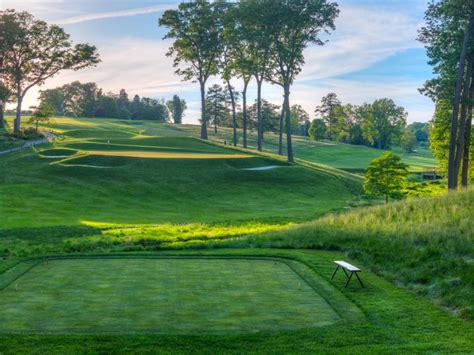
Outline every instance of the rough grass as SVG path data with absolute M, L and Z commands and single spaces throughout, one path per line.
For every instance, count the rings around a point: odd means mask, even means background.
M 336 250 L 344 251 L 351 258 L 370 266 L 372 270 L 421 294 L 453 310 L 462 317 L 470 319 L 474 318 L 474 219 L 474 190 L 471 190 L 432 198 L 412 199 L 387 205 L 354 210 L 350 212 L 329 215 L 314 221 L 283 231 L 276 231 L 246 238 L 244 242 L 240 241 L 228 241 L 236 245 L 251 245 L 255 247 L 306 248 Z

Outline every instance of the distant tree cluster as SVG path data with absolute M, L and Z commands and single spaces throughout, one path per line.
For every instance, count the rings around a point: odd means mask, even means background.
M 250 81 L 253 77 L 257 84 L 256 118 L 257 140 L 257 149 L 262 150 L 265 128 L 264 111 L 262 93 L 262 84 L 266 82 L 280 86 L 284 97 L 278 127 L 280 136 L 279 150 L 282 154 L 283 132 L 286 133 L 286 150 L 289 162 L 293 161 L 292 134 L 292 115 L 290 101 L 290 89 L 304 64 L 303 50 L 311 44 L 322 45 L 326 42 L 320 38 L 321 33 L 328 32 L 335 29 L 334 23 L 339 11 L 336 3 L 325 0 L 314 1 L 300 0 L 287 1 L 283 0 L 261 1 L 246 0 L 235 2 L 197 0 L 190 2 L 183 2 L 174 10 L 166 10 L 159 20 L 160 25 L 166 27 L 168 31 L 164 38 L 174 40 L 167 54 L 173 57 L 176 73 L 185 79 L 198 82 L 200 87 L 201 101 L 201 138 L 208 139 L 207 130 L 209 123 L 214 125 L 214 130 L 225 121 L 225 105 L 217 105 L 216 96 L 224 94 L 212 91 L 206 98 L 206 83 L 211 76 L 220 76 L 226 84 L 229 93 L 231 118 L 233 129 L 233 144 L 237 146 L 237 101 L 236 92 L 229 83 L 232 78 L 242 79 L 242 112 L 243 146 L 247 148 L 247 130 L 252 123 L 247 104 L 247 89 Z
M 441 0 L 431 2 L 425 13 L 426 24 L 419 30 L 419 40 L 426 45 L 429 62 L 433 67 L 434 78 L 427 81 L 420 91 L 432 99 L 436 105 L 436 109 L 431 125 L 431 132 L 430 145 L 436 158 L 440 161 L 441 171 L 446 173 L 448 178 L 448 188 L 452 191 L 457 189 L 460 178 L 462 187 L 466 187 L 473 174 L 473 160 L 474 146 L 472 138 L 472 121 L 474 97 L 474 0 Z
M 128 93 L 122 88 L 118 94 L 110 93 L 105 93 L 94 83 L 82 83 L 76 81 L 56 88 L 44 90 L 40 92 L 40 101 L 42 105 L 47 105 L 51 107 L 56 115 L 61 115 L 75 117 L 101 117 L 125 119 L 138 119 L 163 121 L 172 120 L 176 123 L 181 123 L 184 111 L 186 108 L 186 102 L 175 95 L 171 101 L 158 100 L 146 97 L 140 98 L 137 94 L 130 101 Z
M 407 114 L 404 108 L 397 106 L 393 100 L 385 98 L 377 100 L 370 104 L 366 103 L 358 106 L 350 104 L 342 104 L 335 93 L 330 93 L 321 99 L 321 104 L 316 107 L 315 112 L 317 118 L 312 121 L 309 130 L 309 135 L 316 140 L 327 139 L 346 143 L 371 146 L 380 149 L 387 149 L 394 144 L 400 144 L 403 139 L 406 126 L 406 120 Z

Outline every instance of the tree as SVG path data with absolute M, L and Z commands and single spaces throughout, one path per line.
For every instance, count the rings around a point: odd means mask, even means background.
M 450 126 L 452 115 L 452 103 L 448 100 L 439 100 L 436 105 L 434 116 L 430 123 L 431 127 L 430 132 L 431 136 L 430 143 L 430 147 L 434 156 L 439 163 L 438 166 L 438 173 L 443 176 L 447 175 L 448 161 Z
M 370 162 L 365 177 L 364 189 L 367 194 L 378 196 L 385 196 L 385 203 L 388 203 L 389 196 L 392 197 L 399 195 L 403 186 L 408 173 L 407 166 L 402 162 L 400 157 L 390 152 L 386 152 Z
M 41 103 L 35 110 L 29 121 L 29 123 L 35 123 L 36 127 L 35 128 L 36 133 L 38 133 L 38 128 L 39 122 L 48 122 L 50 118 L 54 115 L 54 109 L 49 104 Z
M 117 104 L 119 109 L 124 110 L 125 108 L 127 111 L 130 105 L 130 102 L 128 98 L 128 95 L 125 89 L 121 89 L 117 100 Z
M 268 74 L 273 43 L 277 33 L 275 30 L 273 21 L 277 19 L 274 15 L 271 10 L 280 1 L 258 1 L 248 0 L 246 1 L 241 1 L 237 7 L 236 15 L 241 34 L 246 44 L 247 68 L 257 83 L 257 150 L 261 151 L 263 142 L 262 98 L 262 85 Z
M 261 116 L 262 128 L 264 132 L 277 132 L 279 123 L 279 111 L 280 107 L 271 103 L 264 99 L 261 99 Z M 258 124 L 259 124 L 257 112 L 258 103 L 256 99 L 256 102 L 249 108 L 250 112 L 249 119 L 250 127 L 253 129 L 258 129 Z
M 133 119 L 137 119 L 138 118 L 137 113 L 139 112 L 140 108 L 140 99 L 139 95 L 135 95 L 130 105 L 131 118 Z
M 192 2 L 180 3 L 177 10 L 166 10 L 159 20 L 159 24 L 168 28 L 168 32 L 163 39 L 175 39 L 167 54 L 169 56 L 174 56 L 174 66 L 177 67 L 176 74 L 183 76 L 183 80 L 189 80 L 198 81 L 200 85 L 201 99 L 201 139 L 207 139 L 207 120 L 205 95 L 206 91 L 206 83 L 209 77 L 218 73 L 219 57 L 221 53 L 221 48 L 220 37 L 222 30 L 220 21 L 222 12 L 224 8 L 222 2 L 210 3 L 204 0 L 197 0 Z M 186 63 L 187 67 L 183 67 Z
M 65 115 L 65 102 L 64 91 L 60 88 L 55 88 L 53 89 L 41 90 L 40 93 L 39 99 L 42 104 L 46 104 L 53 108 L 56 115 Z
M 316 1 L 296 0 L 290 1 L 280 0 L 266 3 L 265 13 L 271 25 L 272 38 L 271 65 L 271 71 L 268 78 L 271 82 L 282 86 L 284 94 L 285 115 L 288 162 L 294 162 L 291 134 L 290 88 L 302 68 L 304 61 L 303 51 L 310 44 L 321 45 L 325 43 L 319 36 L 321 32 L 328 32 L 335 29 L 334 21 L 339 12 L 336 3 L 332 3 L 325 0 Z
M 0 83 L 0 129 L 4 129 L 6 126 L 4 118 L 4 110 L 7 102 L 9 102 L 12 96 L 11 90 L 5 85 L 2 83 Z
M 173 95 L 173 99 L 169 101 L 166 103 L 168 110 L 171 114 L 174 123 L 177 124 L 181 124 L 182 122 L 183 114 L 187 107 L 186 105 L 186 101 L 184 99 L 180 99 L 178 95 L 174 94 L 176 95 Z
M 388 149 L 393 143 L 397 143 L 400 141 L 402 133 L 406 125 L 406 120 L 407 114 L 403 107 L 396 106 L 393 100 L 385 98 L 374 101 L 375 102 L 365 108 L 368 109 L 362 122 L 362 127 L 364 138 L 366 139 L 373 145 L 379 149 Z
M 301 126 L 305 127 L 306 122 L 309 122 L 309 114 L 305 111 L 301 105 L 293 105 L 290 110 L 290 116 L 291 132 L 294 134 L 299 134 L 301 133 Z M 301 134 L 301 135 L 305 136 L 306 135 L 306 131 Z
M 226 105 L 226 96 L 223 88 L 219 84 L 215 84 L 209 88 L 206 97 L 206 102 L 208 118 L 209 123 L 213 124 L 215 133 L 217 133 L 217 127 L 222 125 L 228 116 L 229 115 L 229 111 Z
M 253 40 L 247 30 L 249 28 L 243 25 L 247 21 L 248 15 L 244 7 L 239 4 L 236 6 L 231 6 L 227 8 L 227 15 L 224 24 L 224 39 L 228 46 L 229 57 L 231 61 L 227 67 L 227 71 L 234 74 L 243 81 L 242 96 L 242 115 L 241 113 L 243 147 L 247 149 L 247 134 L 248 122 L 247 99 L 247 94 L 248 86 L 253 74 L 252 48 Z
M 314 140 L 323 140 L 326 136 L 326 134 L 327 130 L 326 125 L 323 119 L 314 119 L 311 123 L 309 130 L 309 136 Z
M 14 131 L 19 132 L 21 125 L 21 111 L 23 99 L 27 92 L 36 85 L 41 85 L 47 80 L 62 70 L 68 69 L 73 70 L 78 70 L 96 65 L 100 61 L 95 47 L 87 44 L 78 44 L 74 46 L 63 29 L 55 25 L 49 25 L 45 22 L 37 20 L 27 12 L 17 12 L 13 10 L 7 10 L 0 13 L 3 24 L 0 29 L 3 40 L 2 51 L 6 76 L 14 84 L 17 105 L 16 116 L 14 123 Z
M 336 125 L 337 125 L 336 108 L 342 104 L 335 93 L 329 93 L 321 99 L 321 104 L 315 108 L 315 112 L 319 117 L 323 119 L 326 125 L 327 129 L 327 138 L 331 140 L 335 140 L 337 136 Z
M 401 139 L 401 145 L 405 152 L 410 153 L 414 151 L 418 144 L 418 141 L 415 134 L 411 129 L 407 128 L 404 132 Z
M 426 45 L 429 62 L 432 66 L 436 77 L 426 82 L 421 91 L 437 103 L 442 100 L 451 104 L 451 118 L 449 130 L 448 163 L 448 187 L 450 191 L 457 189 L 459 172 L 462 164 L 462 171 L 467 172 L 469 163 L 469 149 L 471 129 L 467 129 L 472 119 L 468 113 L 472 111 L 472 101 L 470 97 L 474 90 L 473 85 L 474 46 L 472 40 L 474 36 L 474 1 L 444 0 L 430 3 L 425 14 L 426 25 L 420 31 L 419 40 Z M 461 179 L 467 183 L 467 179 Z
M 334 118 L 335 116 L 335 129 L 334 131 L 337 136 L 337 140 L 351 144 L 352 144 L 355 133 L 354 130 L 356 125 L 359 124 L 359 117 L 357 113 L 357 107 L 350 104 L 345 105 L 340 105 L 335 107 Z

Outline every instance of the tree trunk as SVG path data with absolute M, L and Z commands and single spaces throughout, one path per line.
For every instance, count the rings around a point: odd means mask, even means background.
M 469 167 L 470 162 L 469 160 L 471 141 L 472 118 L 473 112 L 474 88 L 474 79 L 471 77 L 470 97 L 468 115 L 466 121 L 463 156 L 462 162 L 461 183 L 463 188 L 468 187 Z
M 247 113 L 246 98 L 248 83 L 248 81 L 244 81 L 244 88 L 242 93 L 243 113 L 243 147 L 246 148 L 247 148 Z
M 227 84 L 231 100 L 232 110 L 232 115 L 233 135 L 233 145 L 236 146 L 237 144 L 237 136 L 236 117 L 236 108 L 234 95 L 230 81 L 227 80 Z
M 283 101 L 281 115 L 280 114 L 279 131 L 279 146 L 278 153 L 279 155 L 283 155 L 283 134 L 284 122 L 286 106 L 286 96 L 285 96 Z
M 455 164 L 456 188 L 457 186 L 457 179 L 459 175 L 460 168 L 464 153 L 466 120 L 469 106 L 471 88 L 472 72 L 472 68 L 474 57 L 470 55 L 467 62 L 467 69 L 466 76 L 463 87 L 462 99 L 461 106 L 461 111 L 459 123 L 458 137 L 456 147 Z
M 2 129 L 6 128 L 4 117 L 4 109 L 5 103 L 1 102 L 0 105 L 0 129 Z
M 469 44 L 472 31 L 474 24 L 474 11 L 469 18 L 469 23 L 464 36 L 463 44 L 460 56 L 457 77 L 454 100 L 453 111 L 451 123 L 449 148 L 448 165 L 448 189 L 451 191 L 456 190 L 457 186 L 457 178 L 455 165 L 457 134 L 459 109 L 459 105 L 461 97 L 461 91 L 465 68 L 465 63 L 467 48 Z
M 22 103 L 23 97 L 22 97 L 20 92 L 18 91 L 17 97 L 17 101 L 16 116 L 14 122 L 14 133 L 19 133 L 21 129 L 21 117 Z
M 294 162 L 293 150 L 292 146 L 291 127 L 290 105 L 289 98 L 290 93 L 289 89 L 289 85 L 287 82 L 284 86 L 284 91 L 286 107 L 286 115 L 285 120 L 286 124 L 287 144 L 287 152 L 288 162 Z
M 263 81 L 263 79 L 259 80 L 258 76 L 256 77 L 257 83 L 257 123 L 258 127 L 257 132 L 257 149 L 258 151 L 262 151 L 262 143 L 263 129 L 263 125 L 261 113 L 261 89 Z
M 207 125 L 207 121 L 205 99 L 205 81 L 201 80 L 200 81 L 201 101 L 201 139 L 203 139 L 207 140 L 208 138 Z

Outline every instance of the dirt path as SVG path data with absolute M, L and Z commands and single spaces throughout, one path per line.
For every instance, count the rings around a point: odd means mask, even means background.
M 25 142 L 22 146 L 17 147 L 1 151 L 0 150 L 0 155 L 23 150 L 23 149 L 27 148 L 52 141 L 57 138 L 57 136 L 50 132 L 44 131 L 40 132 L 46 137 L 39 139 L 33 140 Z

